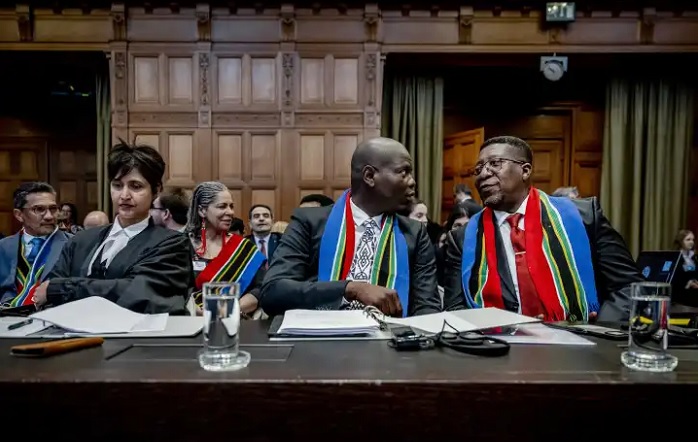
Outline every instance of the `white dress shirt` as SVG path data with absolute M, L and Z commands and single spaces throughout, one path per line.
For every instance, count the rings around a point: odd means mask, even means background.
M 363 223 L 372 217 L 352 202 L 354 201 L 350 198 L 350 203 L 355 230 L 354 247 L 354 252 L 352 255 L 354 257 L 358 248 L 363 234 L 365 230 Z M 380 235 L 380 231 L 383 215 L 381 214 L 372 218 L 378 227 L 375 235 Z M 342 297 L 342 305 L 348 304 L 347 298 Z M 350 271 L 346 279 L 348 281 L 353 281 Z M 362 282 L 369 282 L 367 281 L 359 281 Z M 375 249 L 374 254 L 375 256 Z
M 263 236 L 259 237 L 253 234 L 253 237 L 259 251 L 261 252 L 261 246 L 260 241 L 264 239 L 265 251 L 265 257 L 268 257 L 269 240 L 271 236 L 270 232 L 265 236 Z
M 90 276 L 95 259 L 101 254 L 101 262 L 105 264 L 105 268 L 108 268 L 116 255 L 127 246 L 128 242 L 148 227 L 150 219 L 149 216 L 140 222 L 124 228 L 120 224 L 117 216 L 107 237 L 96 250 L 89 263 L 87 275 Z
M 350 197 L 350 203 L 355 227 L 354 250 L 354 255 L 357 250 L 360 243 L 361 238 L 365 230 L 364 223 L 366 221 L 370 218 L 368 214 L 360 208 L 354 204 L 352 199 Z M 383 214 L 371 217 L 378 227 L 376 233 L 377 236 L 379 236 L 382 223 Z
M 525 231 L 524 218 L 526 211 L 526 207 L 528 200 L 528 195 L 519 207 L 514 213 L 510 213 L 502 211 L 494 210 L 495 219 L 499 228 L 507 258 L 507 262 L 517 298 L 519 302 L 519 314 L 521 310 L 521 306 L 516 268 L 515 253 L 511 239 L 511 227 L 507 219 L 507 218 L 515 213 L 519 213 L 523 215 L 520 219 L 518 228 Z

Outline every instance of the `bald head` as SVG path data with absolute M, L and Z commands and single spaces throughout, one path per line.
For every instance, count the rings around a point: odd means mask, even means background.
M 100 211 L 92 211 L 86 215 L 84 220 L 83 225 L 85 229 L 106 225 L 110 223 L 109 218 L 104 212 Z
M 355 184 L 359 185 L 364 179 L 364 169 L 368 166 L 375 168 L 380 168 L 390 162 L 400 158 L 408 158 L 411 163 L 411 158 L 405 146 L 393 139 L 380 137 L 365 140 L 358 145 L 352 156 L 351 162 L 352 180 L 352 188 Z
M 409 207 L 411 199 L 414 195 L 415 182 L 412 176 L 412 159 L 404 145 L 394 139 L 378 137 L 366 140 L 359 144 L 353 154 L 351 161 L 351 186 L 354 203 L 358 200 L 362 202 L 365 210 L 369 209 L 374 213 L 396 212 Z

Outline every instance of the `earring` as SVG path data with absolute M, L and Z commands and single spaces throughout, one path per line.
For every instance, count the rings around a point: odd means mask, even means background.
M 202 256 L 205 254 L 206 250 L 206 240 L 207 242 L 206 235 L 207 237 L 206 232 L 205 221 L 202 216 L 201 223 L 201 245 L 199 249 L 197 250 L 197 254 L 198 254 Z

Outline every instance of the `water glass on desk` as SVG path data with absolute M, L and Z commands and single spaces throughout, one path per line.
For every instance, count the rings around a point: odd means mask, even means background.
M 679 360 L 668 352 L 668 337 L 669 313 L 671 297 L 671 285 L 666 283 L 641 282 L 632 284 L 631 289 L 631 305 L 628 350 L 621 354 L 621 362 L 627 367 L 634 370 L 650 372 L 669 372 L 675 370 Z
M 201 367 L 209 371 L 230 371 L 244 368 L 250 363 L 250 353 L 239 350 L 240 305 L 239 301 L 240 287 L 238 283 L 204 283 L 202 292 L 204 325 L 203 330 L 204 341 L 203 348 L 199 354 L 199 362 Z

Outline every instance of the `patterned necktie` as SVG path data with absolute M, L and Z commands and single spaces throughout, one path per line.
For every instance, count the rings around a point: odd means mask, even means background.
M 348 279 L 355 281 L 370 281 L 372 268 L 374 260 L 377 243 L 376 233 L 379 228 L 373 219 L 369 219 L 362 223 L 364 230 L 359 243 L 355 251 L 353 260 Z
M 26 258 L 29 265 L 33 265 L 33 264 L 37 257 L 42 246 L 46 239 L 40 238 L 34 238 L 29 241 L 32 247 L 29 254 Z
M 264 264 L 264 268 L 267 269 L 268 269 L 268 261 L 267 252 L 264 239 L 260 239 L 259 242 L 259 250 L 267 259 Z
M 519 228 L 519 224 L 522 214 L 517 213 L 507 218 L 507 221 L 511 228 L 511 233 L 510 237 L 515 254 L 516 272 L 522 314 L 528 316 L 534 317 L 544 313 L 545 311 L 539 297 L 529 270 L 526 253 L 525 231 Z

